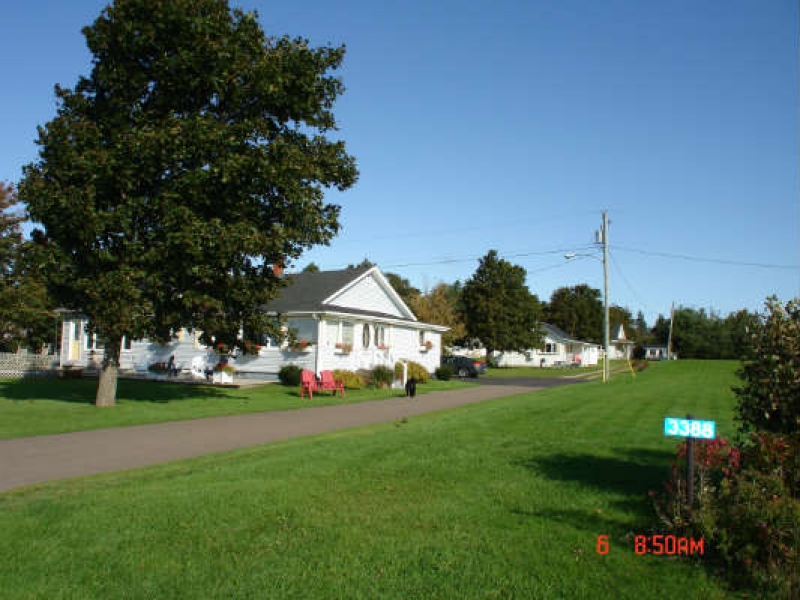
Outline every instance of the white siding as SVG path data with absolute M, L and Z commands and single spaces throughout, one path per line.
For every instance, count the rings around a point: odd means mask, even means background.
M 495 357 L 499 366 L 504 367 L 528 366 L 539 367 L 549 367 L 564 364 L 572 364 L 578 356 L 582 366 L 594 366 L 598 364 L 599 356 L 599 347 L 589 344 L 559 342 L 546 335 L 542 345 L 553 345 L 555 352 L 546 352 L 542 349 L 531 349 L 525 352 L 496 352 Z M 481 351 L 482 356 L 486 351 Z
M 282 366 L 292 364 L 308 370 L 316 371 L 340 369 L 354 370 L 371 369 L 378 365 L 393 367 L 400 359 L 411 360 L 420 363 L 431 373 L 440 365 L 441 347 L 441 336 L 439 332 L 425 331 L 425 339 L 432 341 L 433 347 L 429 350 L 419 347 L 419 329 L 396 324 L 350 319 L 342 319 L 353 324 L 352 337 L 353 350 L 349 354 L 335 347 L 337 339 L 332 339 L 333 328 L 331 322 L 340 320 L 328 318 L 319 322 L 312 320 L 302 325 L 305 331 L 318 341 L 305 352 L 293 352 L 285 348 L 267 347 L 261 349 L 258 355 L 240 356 L 230 362 L 243 377 L 274 379 Z M 202 357 L 208 367 L 217 363 L 216 353 L 198 342 L 198 333 L 183 331 L 178 338 L 167 344 L 161 345 L 146 340 L 132 341 L 130 350 L 122 350 L 120 361 L 122 370 L 146 372 L 149 365 L 158 362 L 167 362 L 173 354 L 177 367 L 182 370 L 189 370 L 195 357 Z M 89 361 L 82 321 L 65 320 L 63 327 L 62 364 L 86 365 Z M 377 348 L 374 342 L 374 327 L 377 323 L 384 325 L 386 350 Z M 76 346 L 79 350 L 79 357 L 75 360 L 69 360 L 69 345 L 76 326 L 80 336 Z M 368 348 L 363 346 L 363 329 L 365 324 L 370 327 L 370 342 Z M 309 328 L 309 322 L 318 328 L 314 333 Z M 102 357 L 102 351 L 95 354 L 98 362 Z
M 409 316 L 390 297 L 372 274 L 360 280 L 357 284 L 346 289 L 341 293 L 329 300 L 329 304 L 360 310 L 382 313 L 403 318 Z
M 335 347 L 337 339 L 332 339 L 332 333 L 337 329 L 329 324 L 339 319 L 327 318 L 323 327 L 319 347 L 319 371 L 325 370 L 344 369 L 348 370 L 371 369 L 376 366 L 381 365 L 392 367 L 402 359 L 414 361 L 423 365 L 429 372 L 433 372 L 440 364 L 441 348 L 441 335 L 436 332 L 426 332 L 426 338 L 432 341 L 434 347 L 426 351 L 421 349 L 419 343 L 419 330 L 401 325 L 377 322 L 354 321 L 353 350 L 348 353 Z M 388 348 L 383 350 L 376 347 L 374 341 L 374 327 L 377 323 L 386 326 L 385 341 Z M 365 348 L 363 344 L 363 329 L 366 324 L 370 329 L 370 344 Z

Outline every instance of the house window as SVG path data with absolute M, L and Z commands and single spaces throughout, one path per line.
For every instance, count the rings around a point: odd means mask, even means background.
M 326 343 L 329 347 L 333 347 L 339 344 L 346 344 L 352 346 L 354 339 L 354 324 L 348 321 L 326 320 L 325 326 L 326 328 Z
M 370 330 L 368 324 L 364 324 L 362 334 L 362 343 L 364 348 L 368 348 L 370 344 Z
M 419 332 L 419 345 L 422 346 L 425 344 L 425 332 L 421 330 Z
M 339 341 L 341 322 L 334 320 L 325 320 L 325 335 L 326 345 L 329 347 L 334 347 Z
M 132 348 L 132 341 L 130 337 L 131 336 L 124 336 L 123 339 L 123 344 L 122 348 L 126 351 L 130 351 Z
M 287 320 L 287 326 L 290 330 L 294 330 L 295 334 L 297 340 L 305 340 L 313 343 L 317 342 L 317 322 L 311 319 L 303 318 L 291 318 Z
M 97 334 L 87 334 L 86 339 L 86 350 L 102 350 L 104 347 L 104 343 L 102 339 L 98 339 Z
M 558 344 L 552 343 L 546 343 L 544 352 L 550 354 L 554 354 L 558 352 L 557 345 Z
M 374 325 L 375 332 L 374 337 L 375 345 L 379 347 L 385 345 L 385 325 Z
M 345 322 L 347 321 L 341 323 L 341 339 L 342 343 L 352 345 L 354 341 L 354 324 L 351 322 Z

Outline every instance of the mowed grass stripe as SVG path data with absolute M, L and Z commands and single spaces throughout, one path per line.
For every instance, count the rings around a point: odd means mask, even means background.
M 278 384 L 269 384 L 257 387 L 238 389 L 136 380 L 119 380 L 117 403 L 113 409 L 99 409 L 94 406 L 97 380 L 59 380 L 55 379 L 23 380 L 0 380 L 0 439 L 50 434 L 238 414 L 284 410 L 386 399 L 403 395 L 399 390 L 379 389 L 347 390 L 345 398 L 328 393 L 318 394 L 311 400 L 299 397 L 299 386 L 286 387 Z M 455 381 L 432 381 L 417 388 L 420 395 L 430 392 L 462 388 L 474 385 Z
M 630 383 L 622 379 L 540 391 L 431 415 L 140 470 L 52 484 L 0 495 L 0 562 L 0 596 L 19 598 L 115 597 L 124 598 L 724 598 L 727 592 L 699 566 L 667 558 L 636 556 L 630 537 L 650 523 L 647 487 L 663 478 L 675 440 L 664 440 L 661 430 L 665 410 L 691 411 L 730 427 L 734 364 L 681 361 L 653 366 Z M 610 535 L 609 555 L 598 556 L 594 547 L 600 534 Z

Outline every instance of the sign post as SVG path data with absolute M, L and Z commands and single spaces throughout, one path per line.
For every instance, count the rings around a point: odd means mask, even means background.
M 687 450 L 686 454 L 687 462 L 687 499 L 690 510 L 693 508 L 694 498 L 694 460 L 693 456 L 694 452 L 694 437 L 687 437 Z M 692 420 L 692 415 L 687 413 L 686 418 L 688 420 Z
M 686 455 L 687 463 L 687 495 L 688 505 L 692 508 L 694 499 L 694 439 L 706 439 L 713 440 L 716 436 L 716 424 L 712 421 L 705 421 L 693 420 L 692 415 L 687 414 L 686 419 L 669 418 L 665 418 L 664 423 L 664 435 L 682 437 L 687 438 L 687 451 Z

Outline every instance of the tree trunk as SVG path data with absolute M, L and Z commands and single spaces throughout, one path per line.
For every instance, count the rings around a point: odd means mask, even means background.
M 492 363 L 491 360 L 493 349 L 492 349 L 488 347 L 486 349 L 486 366 L 487 370 L 489 369 Z
M 105 352 L 98 380 L 98 385 L 96 397 L 96 407 L 114 407 L 116 398 L 119 360 L 121 340 L 117 340 L 107 340 L 105 348 Z

